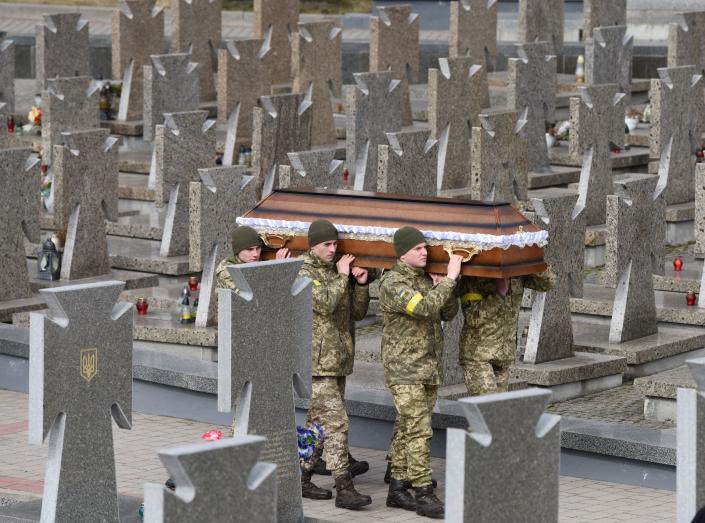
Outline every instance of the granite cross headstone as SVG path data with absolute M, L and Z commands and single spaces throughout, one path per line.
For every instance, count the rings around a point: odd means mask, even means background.
M 515 111 L 498 111 L 480 114 L 481 127 L 474 127 L 472 131 L 472 148 L 471 181 L 470 186 L 472 199 L 488 201 L 527 201 L 528 181 L 528 147 L 524 131 L 526 120 Z
M 495 65 L 497 53 L 497 0 L 459 0 L 450 2 L 449 57 L 469 57 L 472 64 L 478 64 L 488 68 Z
M 296 30 L 299 18 L 299 0 L 254 0 L 253 32 L 254 38 L 270 40 L 273 56 L 272 81 L 275 85 L 289 83 L 291 79 L 291 36 Z
M 519 0 L 519 19 L 517 33 L 517 39 L 519 43 L 548 42 L 551 54 L 558 54 L 562 52 L 564 36 L 564 0 Z
M 343 188 L 343 161 L 335 159 L 336 151 L 335 147 L 305 151 L 288 153 L 290 166 L 280 165 L 279 170 L 279 188 L 317 187 L 334 189 Z
M 697 257 L 705 257 L 705 163 L 697 163 L 695 167 L 695 211 L 694 222 L 695 242 L 694 251 Z
M 439 189 L 439 180 L 437 172 L 438 141 L 430 138 L 430 130 L 412 130 L 386 133 L 389 145 L 379 145 L 378 155 L 379 159 L 377 178 L 377 191 L 386 193 L 403 194 L 418 196 L 436 196 Z
M 8 105 L 4 102 L 0 102 L 0 149 L 7 148 L 11 142 L 10 133 L 8 133 L 7 126 L 8 120 L 11 113 L 9 112 Z
M 13 114 L 15 107 L 15 48 L 14 41 L 5 39 L 0 42 L 0 102 L 6 103 L 9 114 Z
M 293 92 L 304 93 L 312 86 L 312 107 L 313 115 L 311 146 L 335 145 L 336 137 L 331 96 L 340 97 L 342 85 L 342 29 L 329 20 L 319 22 L 299 23 L 298 32 L 293 35 L 292 46 Z
M 418 82 L 419 64 L 419 19 L 418 14 L 412 12 L 412 6 L 408 4 L 377 7 L 378 16 L 370 17 L 370 55 L 369 60 L 370 72 L 379 72 L 390 71 L 393 78 L 401 81 L 401 117 L 402 125 L 412 125 L 412 115 L 409 85 Z
M 524 390 L 464 398 L 458 401 L 468 422 L 470 430 L 447 428 L 446 461 L 446 521 L 457 523 L 471 521 L 514 522 L 518 521 L 557 522 L 559 503 L 560 416 L 543 413 L 551 395 L 550 391 L 534 388 Z M 510 492 L 518 493 L 531 490 L 531 495 L 506 495 Z
M 249 168 L 241 166 L 233 167 L 217 167 L 197 170 L 202 182 L 190 182 L 189 270 L 193 272 L 202 272 L 196 321 L 196 327 L 203 327 L 214 324 L 217 318 L 216 268 L 220 261 L 232 254 L 231 243 L 231 235 L 236 226 L 235 219 L 258 203 L 255 197 L 253 177 Z
M 669 23 L 667 66 L 672 67 L 691 65 L 695 65 L 700 73 L 705 69 L 705 11 L 688 12 L 679 13 L 679 17 L 682 19 L 680 23 Z
M 596 27 L 592 37 L 586 39 L 585 48 L 585 75 L 586 83 L 590 85 L 617 83 L 620 91 L 629 97 L 631 92 L 632 70 L 633 37 L 626 34 L 627 26 L 613 26 L 609 27 Z
M 125 282 L 107 281 L 40 290 L 48 306 L 48 312 L 31 312 L 29 339 L 29 444 L 41 445 L 48 436 L 48 457 L 45 474 L 41 521 L 52 522 L 104 521 L 119 522 L 118 501 L 111 417 L 121 429 L 130 429 L 132 421 L 132 303 L 117 302 Z
M 239 292 L 219 288 L 218 357 L 218 410 L 229 412 L 236 403 L 235 421 L 236 435 L 255 434 L 268 437 L 262 459 L 277 464 L 278 498 L 278 521 L 303 521 L 303 516 L 294 401 L 292 386 L 301 398 L 309 395 L 311 375 L 311 349 L 312 309 L 309 279 L 296 279 L 302 263 L 301 258 L 235 265 L 228 268 Z
M 468 57 L 439 58 L 439 69 L 429 69 L 428 106 L 428 118 L 431 129 L 431 137 L 439 141 L 439 159 L 438 174 L 442 181 L 442 190 L 469 187 L 469 178 L 468 167 L 471 162 L 471 128 L 479 124 L 479 114 L 482 108 L 490 106 L 490 102 L 486 71 L 484 67 L 473 64 L 473 59 Z
M 122 80 L 117 120 L 141 120 L 143 113 L 143 71 L 145 66 L 150 64 L 149 55 L 163 55 L 165 46 L 164 37 L 164 12 L 162 7 L 156 5 L 156 0 L 119 0 L 119 4 L 112 17 L 112 78 Z
M 36 68 L 37 90 L 46 89 L 48 79 L 56 77 L 62 77 L 85 76 L 89 74 L 89 24 L 80 13 L 67 12 L 58 14 L 43 14 L 44 23 L 36 25 L 35 43 L 36 47 Z
M 159 451 L 159 456 L 175 484 L 177 489 L 172 493 L 165 485 L 145 484 L 144 513 L 146 523 L 185 523 L 199 521 L 275 523 L 277 519 L 277 481 L 276 464 L 257 461 L 266 443 L 266 438 L 252 435 L 225 439 L 204 444 L 198 443 Z
M 150 55 L 151 64 L 143 67 L 144 84 L 144 103 L 143 108 L 144 140 L 151 142 L 154 138 L 154 129 L 157 124 L 163 123 L 165 113 L 181 112 L 199 109 L 199 83 L 197 71 L 201 64 L 191 62 L 190 54 L 169 54 L 167 55 Z
M 207 119 L 208 114 L 205 110 L 165 114 L 165 124 L 157 126 L 155 140 L 156 168 L 155 202 L 157 207 L 162 207 L 168 201 L 165 218 L 164 229 L 159 255 L 166 257 L 188 254 L 189 248 L 189 218 L 190 200 L 189 182 L 200 180 L 197 169 L 214 166 L 215 160 L 215 121 Z
M 616 26 L 627 26 L 627 20 L 626 14 L 627 8 L 627 0 L 584 0 L 584 20 L 583 35 L 586 40 L 594 35 L 594 29 L 599 27 Z M 609 80 L 613 81 L 614 77 Z

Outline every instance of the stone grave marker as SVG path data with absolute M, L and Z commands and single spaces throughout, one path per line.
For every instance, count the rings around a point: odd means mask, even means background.
M 3 210 L 4 219 L 3 226 L 0 230 L 0 263 L 3 269 L 0 273 L 0 286 L 3 290 L 3 301 L 30 297 L 32 293 L 25 255 L 24 238 L 34 243 L 40 242 L 39 216 L 40 210 L 40 200 L 37 196 L 37 182 L 39 178 L 38 166 L 39 160 L 30 156 L 32 151 L 28 148 L 15 148 L 11 149 L 0 149 L 0 185 L 4 188 L 0 193 L 0 206 Z
M 438 174 L 442 181 L 441 189 L 465 188 L 470 184 L 467 166 L 471 163 L 471 149 L 470 144 L 472 127 L 479 125 L 479 114 L 482 108 L 490 106 L 489 91 L 485 67 L 473 64 L 473 59 L 468 57 L 439 58 L 439 69 L 429 69 L 428 119 L 431 130 L 431 137 L 439 141 L 439 159 Z
M 594 29 L 599 27 L 614 26 L 627 26 L 627 20 L 626 14 L 627 8 L 627 0 L 584 0 L 584 19 L 583 36 L 586 40 L 594 35 Z M 613 76 L 610 81 L 615 81 Z M 598 82 L 602 84 L 608 82 Z
M 287 152 L 307 150 L 311 147 L 312 116 L 311 101 L 312 92 L 310 88 L 306 94 L 286 94 L 260 97 L 260 106 L 254 108 L 253 127 L 253 163 L 256 180 L 256 189 L 258 197 L 264 196 L 270 193 L 276 186 L 279 165 L 288 163 Z
M 105 229 L 105 219 L 116 221 L 118 217 L 118 138 L 110 137 L 107 129 L 97 129 L 63 134 L 64 145 L 54 146 L 54 225 L 59 229 L 68 228 L 61 268 L 61 279 L 70 280 L 100 276 L 111 272 Z
M 410 99 L 409 85 L 418 82 L 419 66 L 419 33 L 420 27 L 418 14 L 412 12 L 412 6 L 408 4 L 383 6 L 377 6 L 378 16 L 372 16 L 370 20 L 370 72 L 379 72 L 390 71 L 393 78 L 401 81 L 401 117 L 402 125 L 407 126 L 413 123 Z
M 400 80 L 393 80 L 390 72 L 382 73 L 354 73 L 355 85 L 345 85 L 346 137 L 346 162 L 349 170 L 353 177 L 355 190 L 375 191 L 377 186 L 378 145 L 386 143 L 386 132 L 396 132 L 401 130 L 401 97 Z
M 558 522 L 559 500 L 560 416 L 543 413 L 551 395 L 550 391 L 533 388 L 524 390 L 464 398 L 458 400 L 471 430 L 447 428 L 446 475 L 446 521 L 457 523 L 469 521 L 513 522 L 517 521 Z M 532 494 L 506 496 L 508 492 L 524 492 L 530 486 Z
M 164 229 L 159 255 L 166 257 L 189 254 L 189 219 L 190 199 L 189 182 L 200 181 L 198 169 L 214 166 L 215 160 L 215 121 L 207 119 L 207 111 L 191 111 L 165 114 L 165 124 L 157 126 L 155 139 L 156 169 L 155 202 L 157 207 L 162 207 L 168 202 L 165 218 Z
M 193 272 L 202 272 L 196 323 L 197 328 L 215 324 L 217 317 L 216 268 L 221 261 L 232 254 L 231 236 L 236 226 L 235 219 L 257 203 L 254 190 L 254 182 L 250 170 L 243 166 L 217 167 L 198 170 L 201 182 L 190 182 L 189 270 Z
M 555 100 L 557 89 L 556 56 L 551 53 L 551 46 L 546 42 L 536 42 L 518 45 L 518 58 L 509 58 L 508 63 L 508 71 L 509 77 L 507 97 L 507 105 L 520 113 L 527 111 L 526 117 L 527 121 L 526 131 L 529 149 L 529 171 L 544 172 L 550 170 L 550 164 L 545 136 L 546 122 L 555 122 Z
M 199 103 L 199 83 L 197 71 L 200 64 L 191 62 L 191 55 L 185 54 L 150 55 L 151 65 L 144 66 L 143 70 L 144 84 L 144 102 L 143 106 L 144 140 L 150 141 L 154 140 L 154 127 L 164 122 L 164 114 L 169 113 L 197 110 Z
M 377 178 L 377 192 L 403 194 L 418 196 L 436 196 L 439 189 L 439 180 L 437 172 L 438 141 L 430 138 L 430 130 L 412 130 L 386 133 L 389 145 L 379 145 L 378 155 L 379 159 Z
M 10 113 L 8 109 L 8 105 L 4 102 L 0 102 L 0 149 L 7 148 L 10 141 L 10 136 L 7 130 L 7 123 Z
M 607 196 L 606 277 L 609 283 L 617 282 L 609 338 L 610 343 L 621 343 L 653 334 L 658 331 L 652 274 L 664 274 L 665 216 L 665 202 L 663 196 L 663 188 L 656 177 L 643 174 L 633 174 L 614 182 L 615 195 Z
M 649 94 L 652 110 L 650 133 L 650 158 L 660 158 L 658 165 L 654 162 L 650 166 L 650 172 L 657 170 L 665 186 L 664 196 L 668 205 L 688 202 L 694 200 L 694 177 L 695 151 L 701 144 L 701 136 L 705 128 L 705 121 L 700 117 L 705 109 L 705 98 L 703 94 L 703 76 L 696 73 L 696 66 L 682 66 L 658 69 L 660 79 L 652 79 Z
M 564 26 L 564 0 L 519 0 L 519 18 L 517 40 L 521 43 L 548 42 L 551 55 L 562 53 Z
M 218 354 L 218 406 L 220 411 L 229 412 L 236 403 L 235 421 L 236 435 L 255 434 L 268 437 L 261 459 L 277 464 L 278 500 L 278 521 L 303 521 L 303 516 L 294 401 L 292 386 L 300 397 L 308 397 L 311 383 L 311 331 L 312 313 L 310 280 L 297 278 L 302 259 L 288 259 L 236 265 L 227 268 L 240 292 L 236 293 L 228 289 L 219 289 Z
M 222 36 L 222 0 L 175 0 L 171 3 L 172 11 L 171 15 L 172 29 L 171 53 L 189 53 L 193 61 L 199 64 L 198 73 L 200 99 L 206 101 L 215 100 L 216 96 L 214 76 L 217 70 L 218 60 L 218 50 L 221 44 Z
M 276 465 L 258 460 L 266 443 L 266 438 L 258 436 L 243 436 L 201 444 L 193 444 L 159 451 L 159 457 L 177 486 L 174 493 L 163 485 L 145 484 L 145 523 L 207 521 L 242 521 L 261 523 L 275 523 L 277 519 L 277 480 Z
M 218 49 L 218 87 L 217 91 L 218 119 L 219 123 L 226 123 L 232 134 L 233 148 L 238 141 L 250 144 L 252 139 L 252 132 L 253 110 L 257 103 L 260 96 L 270 95 L 271 90 L 272 56 L 268 41 L 256 39 L 227 41 L 227 49 Z
M 619 91 L 629 97 L 631 92 L 632 70 L 633 37 L 626 34 L 627 26 L 612 26 L 610 27 L 596 27 L 593 32 L 593 36 L 586 39 L 585 48 L 585 78 L 588 85 L 615 83 L 619 84 Z
M 695 167 L 695 211 L 694 222 L 695 242 L 694 251 L 697 257 L 701 257 L 705 256 L 705 163 L 697 163 Z
M 272 51 L 272 83 L 277 84 L 285 84 L 291 82 L 291 35 L 295 32 L 299 19 L 299 0 L 254 0 L 253 33 L 255 38 L 269 40 Z
M 279 170 L 279 188 L 322 187 L 337 189 L 343 187 L 343 175 L 344 161 L 335 159 L 336 148 L 325 148 L 308 151 L 294 152 L 287 153 L 291 166 L 280 165 Z
M 79 13 L 64 12 L 64 13 L 43 15 L 44 23 L 36 25 L 35 41 L 37 90 L 44 90 L 47 86 L 46 80 L 57 77 L 64 77 L 85 76 L 89 75 L 89 22 Z
M 45 473 L 41 521 L 119 521 L 112 420 L 121 428 L 130 430 L 132 421 L 132 341 L 133 304 L 125 302 L 116 303 L 125 284 L 119 280 L 46 289 L 40 291 L 49 308 L 47 312 L 31 312 L 29 338 L 29 444 L 40 445 L 48 438 L 48 458 Z
M 565 189 L 552 189 L 552 196 L 545 196 L 538 192 L 540 196 L 531 200 L 536 214 L 535 224 L 548 232 L 549 242 L 545 248 L 545 260 L 551 267 L 556 277 L 555 287 L 547 292 L 532 292 L 532 306 L 524 362 L 537 364 L 573 356 L 573 337 L 570 306 L 570 297 L 582 297 L 583 288 L 584 244 L 586 225 L 584 210 L 578 195 L 574 191 Z
M 141 120 L 143 113 L 143 67 L 150 64 L 150 55 L 160 55 L 164 53 L 165 44 L 164 37 L 164 12 L 162 7 L 156 5 L 155 0 L 120 0 L 112 16 L 112 78 L 123 80 L 117 120 Z
M 47 84 L 47 89 L 42 92 L 42 139 L 43 163 L 51 164 L 53 156 L 53 146 L 61 142 L 62 133 L 97 128 L 99 127 L 99 107 L 98 103 L 99 85 L 91 82 L 89 77 L 83 77 L 62 78 L 48 79 Z
M 528 146 L 524 131 L 526 120 L 515 111 L 499 111 L 480 115 L 481 127 L 474 127 L 472 131 L 471 196 L 474 200 L 494 201 L 527 201 L 528 181 Z
M 449 57 L 469 57 L 472 64 L 479 64 L 487 69 L 495 65 L 497 54 L 497 0 L 459 0 L 450 2 Z
M 336 137 L 331 97 L 341 98 L 342 85 L 342 28 L 335 25 L 333 21 L 298 23 L 298 32 L 292 36 L 292 46 L 293 92 L 304 93 L 312 87 L 312 129 L 311 146 L 328 146 L 336 144 Z
M 677 523 L 690 523 L 698 511 L 705 503 L 705 443 L 702 433 L 705 420 L 705 358 L 689 359 L 687 364 L 696 384 L 696 388 L 677 388 L 677 443 L 676 447 L 677 463 L 677 486 L 676 490 L 677 502 Z
M 14 85 L 15 79 L 15 46 L 13 40 L 4 39 L 0 41 L 0 102 L 5 103 L 9 114 L 13 114 L 15 107 L 15 89 Z
M 697 70 L 702 73 L 705 68 L 705 10 L 679 13 L 680 22 L 669 24 L 668 43 L 667 66 L 672 67 L 692 65 L 696 66 Z
M 581 204 L 584 208 L 584 215 L 588 225 L 605 224 L 606 210 L 606 196 L 612 192 L 611 145 L 624 146 L 624 93 L 618 92 L 619 86 L 615 84 L 598 85 L 578 87 L 579 97 L 572 97 L 570 101 L 570 116 L 571 126 L 569 147 L 571 156 L 584 161 L 580 179 Z

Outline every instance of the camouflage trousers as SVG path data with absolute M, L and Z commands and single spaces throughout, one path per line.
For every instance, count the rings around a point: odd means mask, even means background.
M 412 385 L 393 385 L 391 389 L 397 413 L 397 419 L 395 425 L 395 434 L 390 448 L 391 462 L 391 472 L 393 477 L 398 480 L 409 480 L 414 487 L 431 485 L 430 443 L 433 433 L 431 422 L 432 413 L 437 399 L 437 386 L 418 384 Z
M 306 424 L 309 428 L 314 422 L 323 427 L 325 435 L 324 442 L 325 455 L 327 467 L 335 478 L 348 472 L 349 467 L 348 448 L 348 435 L 349 425 L 344 403 L 346 377 L 327 377 L 313 376 L 312 381 L 312 391 Z M 312 459 L 301 465 L 307 470 L 311 470 L 321 456 L 320 450 Z
M 464 373 L 464 380 L 469 394 L 475 396 L 499 392 L 507 392 L 510 369 L 511 362 L 500 362 L 496 361 L 486 362 L 466 362 L 463 363 Z

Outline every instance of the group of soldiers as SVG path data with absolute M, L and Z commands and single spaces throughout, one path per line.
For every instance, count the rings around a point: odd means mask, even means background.
M 510 366 L 516 359 L 518 318 L 524 287 L 545 293 L 553 285 L 552 272 L 508 279 L 460 277 L 462 256 L 451 254 L 446 275 L 425 273 L 428 255 L 426 241 L 420 230 L 407 226 L 396 230 L 394 244 L 397 261 L 393 268 L 383 272 L 379 282 L 379 302 L 383 317 L 382 356 L 386 384 L 392 394 L 397 414 L 385 481 L 390 482 L 386 506 L 415 512 L 420 515 L 440 519 L 444 517 L 444 503 L 435 495 L 430 460 L 430 441 L 433 435 L 431 420 L 442 378 L 443 322 L 452 320 L 461 309 L 465 319 L 460 340 L 460 361 L 469 395 L 479 395 L 507 390 Z M 344 402 L 346 378 L 354 371 L 354 322 L 365 318 L 370 301 L 369 286 L 372 275 L 364 268 L 353 266 L 354 256 L 346 254 L 336 259 L 338 232 L 333 224 L 324 219 L 311 223 L 308 232 L 309 251 L 304 254 L 300 276 L 312 280 L 313 327 L 312 348 L 312 392 L 306 425 L 320 424 L 324 431 L 325 462 L 320 448 L 309 461 L 301 463 L 302 497 L 319 500 L 332 499 L 332 491 L 315 486 L 312 480 L 313 473 L 332 474 L 335 483 L 337 507 L 356 510 L 370 504 L 372 499 L 354 489 L 353 477 L 369 470 L 368 462 L 354 460 L 348 449 L 349 424 Z M 219 287 L 235 289 L 235 285 L 227 270 L 228 265 L 260 261 L 262 241 L 254 229 L 242 225 L 233 234 L 233 257 L 223 260 L 216 270 Z M 287 248 L 276 252 L 277 260 L 290 257 Z

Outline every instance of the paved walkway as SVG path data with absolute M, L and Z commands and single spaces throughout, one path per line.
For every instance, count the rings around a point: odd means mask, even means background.
M 561 476 L 560 491 L 560 522 L 596 521 L 605 522 L 658 522 L 673 521 L 675 514 L 675 494 L 670 492 Z M 210 425 L 173 418 L 133 413 L 133 430 L 129 431 L 114 428 L 114 434 L 118 489 L 123 494 L 141 497 L 144 483 L 151 482 L 161 483 L 166 477 L 166 473 L 157 456 L 157 449 L 199 441 L 202 433 L 214 427 Z M 27 441 L 28 397 L 23 394 L 0 390 L 0 505 L 41 495 L 47 448 L 28 446 Z M 389 509 L 384 504 L 387 489 L 382 480 L 386 464 L 383 451 L 353 448 L 356 458 L 370 461 L 371 470 L 357 481 L 358 489 L 373 496 L 373 504 L 364 511 L 352 512 L 336 509 L 332 501 L 321 502 L 305 501 L 305 512 L 308 516 L 329 521 L 428 521 L 412 513 Z M 439 492 L 443 495 L 445 459 L 433 459 L 433 467 L 440 484 Z M 328 477 L 315 476 L 318 485 L 331 488 L 332 480 Z M 531 496 L 530 485 L 527 490 L 510 494 Z

